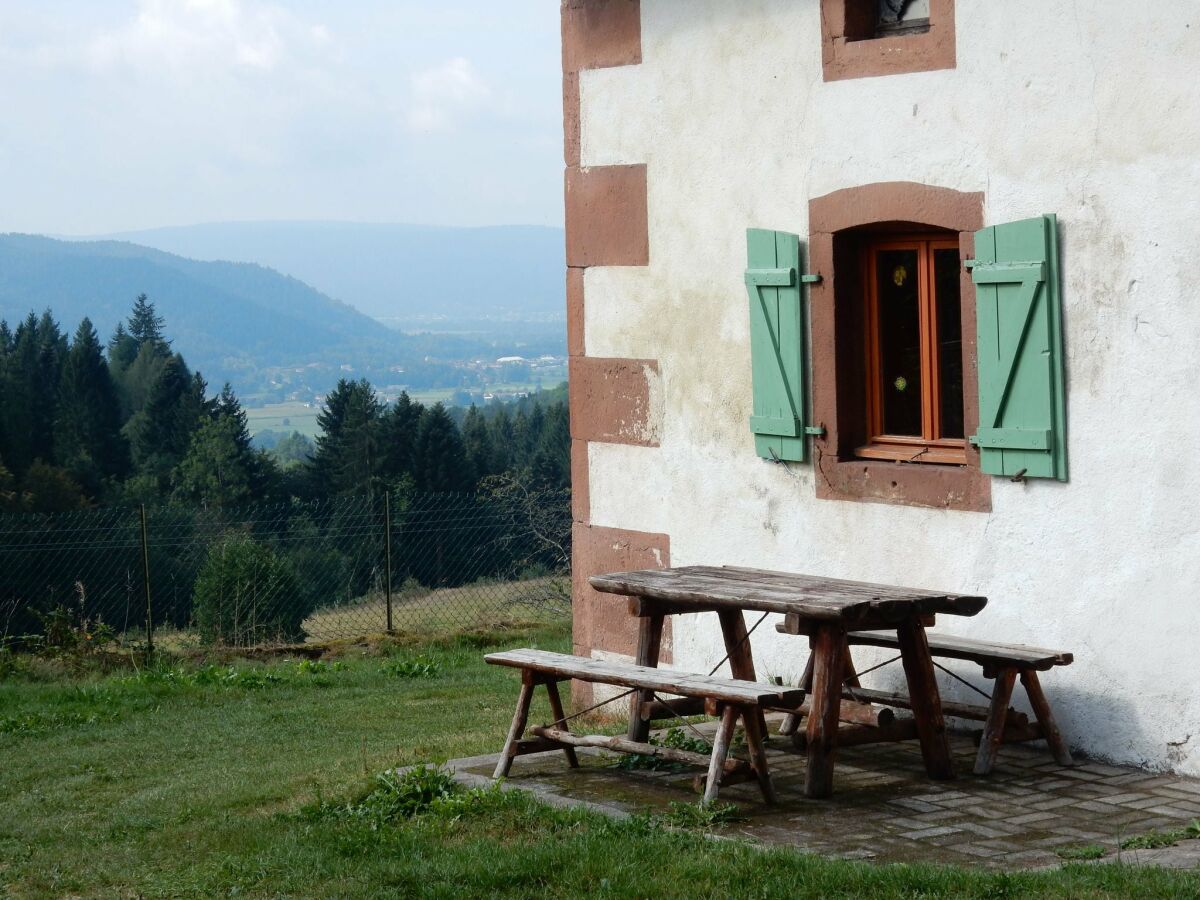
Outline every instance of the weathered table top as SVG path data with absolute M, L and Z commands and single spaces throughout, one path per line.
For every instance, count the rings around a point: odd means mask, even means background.
M 692 566 L 675 568 L 638 570 L 593 576 L 588 581 L 598 591 L 662 601 L 676 607 L 693 607 L 697 610 L 734 609 L 792 614 L 801 618 L 841 622 L 849 626 L 862 621 L 896 621 L 913 616 L 944 614 L 974 616 L 988 603 L 985 597 L 737 567 Z

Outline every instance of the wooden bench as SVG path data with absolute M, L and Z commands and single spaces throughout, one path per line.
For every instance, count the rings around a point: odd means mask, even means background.
M 1057 763 L 1067 767 L 1075 764 L 1061 735 L 1036 673 L 1072 663 L 1073 655 L 1067 652 L 1015 644 L 1005 644 L 929 632 L 928 643 L 933 656 L 977 663 L 982 669 L 984 677 L 993 681 L 990 705 L 986 707 L 960 703 L 942 702 L 945 715 L 985 721 L 974 769 L 976 774 L 985 775 L 991 771 L 1001 743 L 1045 739 Z M 856 700 L 890 706 L 907 707 L 907 698 L 900 694 L 892 694 L 853 687 L 846 693 Z M 898 649 L 899 643 L 894 635 L 880 632 L 860 631 L 847 634 L 848 644 Z M 1015 682 L 1019 676 L 1036 718 L 1036 724 L 1030 724 L 1025 715 L 1009 708 Z
M 642 754 L 708 768 L 703 797 L 706 803 L 715 799 L 720 785 L 755 778 L 768 804 L 776 801 L 764 749 L 765 734 L 760 717 L 763 706 L 797 708 L 804 699 L 804 691 L 800 689 L 589 658 L 532 649 L 520 649 L 486 655 L 487 663 L 521 669 L 522 686 L 512 723 L 494 777 L 507 777 L 516 756 L 561 749 L 572 767 L 578 766 L 574 747 L 598 747 L 629 753 Z M 568 729 L 557 682 L 574 679 L 705 700 L 707 713 L 721 717 L 710 756 L 618 737 L 574 734 Z M 534 686 L 545 685 L 555 723 L 528 729 L 535 739 L 524 739 Z M 749 762 L 727 759 L 737 720 L 743 721 Z

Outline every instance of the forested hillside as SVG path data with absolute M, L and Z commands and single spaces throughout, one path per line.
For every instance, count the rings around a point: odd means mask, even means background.
M 551 392 L 513 406 L 494 404 L 457 415 L 439 403 L 426 408 L 403 394 L 393 406 L 383 405 L 369 381 L 343 379 L 329 392 L 318 420 L 321 432 L 313 446 L 301 435 L 291 435 L 271 452 L 253 448 L 243 409 L 232 387 L 214 393 L 199 371 L 192 369 L 170 340 L 153 302 L 140 294 L 126 322 L 119 322 L 105 341 L 86 317 L 69 337 L 50 312 L 28 315 L 13 327 L 0 320 L 0 508 L 9 511 L 63 511 L 97 505 L 144 503 L 221 507 L 295 498 L 312 499 L 389 491 L 470 492 L 484 483 L 489 491 L 519 489 L 564 493 L 569 489 L 569 430 L 564 392 Z

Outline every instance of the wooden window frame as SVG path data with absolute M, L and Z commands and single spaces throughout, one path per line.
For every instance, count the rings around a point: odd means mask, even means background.
M 821 273 L 823 279 L 809 288 L 812 422 L 825 432 L 812 440 L 815 496 L 826 501 L 876 503 L 985 513 L 991 509 L 991 477 L 980 471 L 978 447 L 967 444 L 965 465 L 923 465 L 858 457 L 854 451 L 866 441 L 864 417 L 861 274 L 856 250 L 862 241 L 910 228 L 911 232 L 945 231 L 957 235 L 961 259 L 973 257 L 975 232 L 984 227 L 984 194 L 913 182 L 883 182 L 846 187 L 809 199 L 809 271 Z M 969 272 L 963 269 L 960 278 L 964 397 L 964 434 L 973 434 L 979 423 L 976 348 L 975 289 Z
M 945 438 L 941 432 L 941 348 L 938 331 L 938 302 L 934 269 L 934 251 L 939 250 L 959 251 L 958 236 L 942 233 L 886 235 L 863 246 L 860 261 L 863 283 L 865 336 L 866 408 L 868 441 L 855 450 L 857 456 L 868 459 L 882 459 L 916 463 L 962 465 L 966 463 L 966 438 Z M 920 345 L 922 436 L 888 435 L 884 429 L 882 358 L 879 305 L 878 253 L 889 250 L 910 250 L 918 253 L 918 293 Z

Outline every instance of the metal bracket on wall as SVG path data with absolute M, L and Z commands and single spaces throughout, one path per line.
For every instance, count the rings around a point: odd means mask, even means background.
M 818 283 L 822 280 L 822 276 L 818 273 L 812 274 L 802 274 L 800 277 L 800 283 L 813 284 Z
M 826 429 L 822 426 L 805 426 L 804 431 L 805 435 L 817 436 L 824 436 L 826 433 Z

